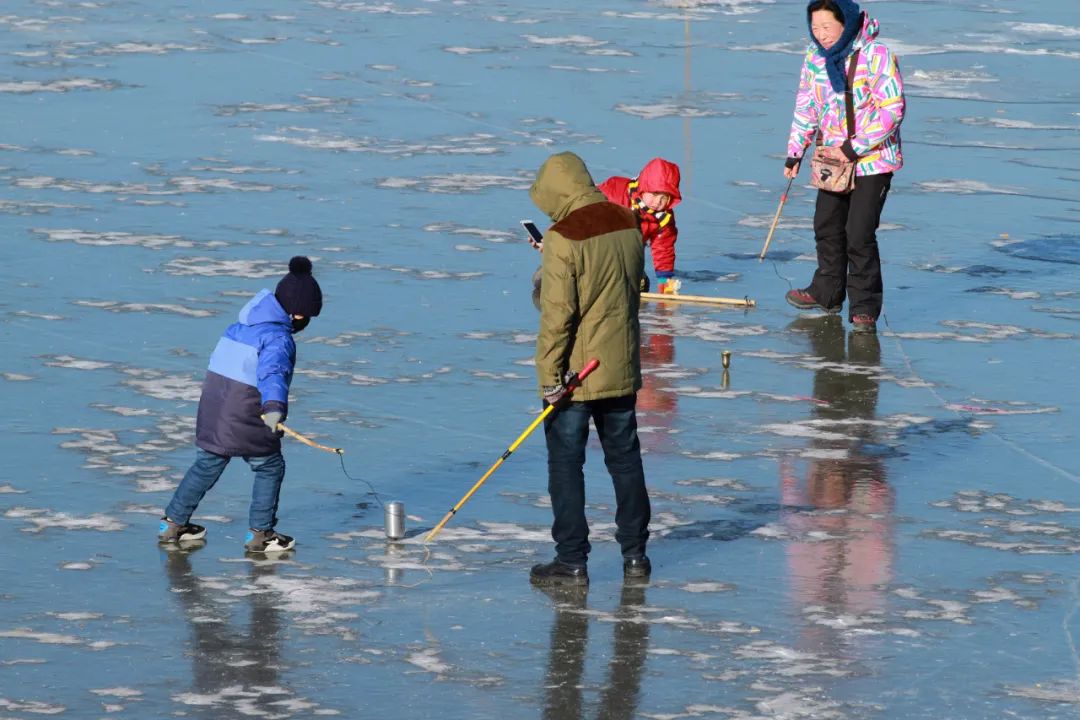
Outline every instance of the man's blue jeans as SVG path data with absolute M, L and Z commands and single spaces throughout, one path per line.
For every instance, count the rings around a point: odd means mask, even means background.
M 215 485 L 232 458 L 225 456 L 220 456 L 197 447 L 195 461 L 189 469 L 175 492 L 165 512 L 166 516 L 175 523 L 183 524 L 188 522 L 205 494 Z M 254 478 L 249 516 L 249 528 L 256 530 L 268 530 L 274 528 L 277 522 L 276 514 L 282 482 L 285 474 L 285 464 L 283 456 L 279 452 L 268 456 L 243 458 L 254 472 Z
M 591 548 L 585 510 L 584 464 L 590 417 L 595 425 L 604 453 L 605 463 L 613 482 L 617 506 L 615 535 L 624 558 L 640 558 L 645 554 L 651 510 L 643 472 L 635 411 L 636 395 L 582 402 L 571 402 L 556 410 L 544 423 L 548 452 L 549 491 L 554 517 L 552 532 L 558 560 L 571 565 L 585 565 Z

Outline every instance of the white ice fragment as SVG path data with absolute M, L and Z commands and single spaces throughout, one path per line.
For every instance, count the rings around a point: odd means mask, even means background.
M 436 649 L 429 648 L 419 652 L 410 653 L 406 658 L 406 662 L 416 666 L 425 671 L 437 674 L 444 674 L 452 668 L 438 658 Z
M 696 593 L 724 592 L 734 589 L 729 583 L 711 582 L 691 582 L 679 588 L 687 592 Z

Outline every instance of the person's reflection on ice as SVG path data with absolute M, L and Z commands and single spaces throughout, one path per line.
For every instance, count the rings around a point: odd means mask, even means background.
M 249 584 L 242 589 L 250 612 L 246 629 L 234 626 L 232 616 L 235 605 L 222 603 L 208 592 L 215 579 L 198 577 L 192 570 L 191 556 L 201 545 L 179 547 L 172 546 L 163 551 L 166 573 L 171 591 L 189 622 L 191 636 L 187 654 L 191 655 L 193 692 L 200 697 L 194 698 L 188 711 L 193 716 L 217 719 L 231 715 L 281 717 L 281 706 L 274 705 L 293 694 L 282 686 L 280 650 L 282 625 L 275 592 L 265 586 L 264 579 L 275 574 L 278 561 L 253 562 L 250 566 Z
M 785 523 L 794 540 L 786 545 L 793 600 L 801 610 L 819 607 L 831 615 L 857 615 L 884 611 L 886 584 L 890 579 L 893 554 L 892 530 L 893 490 L 887 481 L 884 460 L 874 451 L 881 351 L 877 334 L 850 334 L 845 352 L 845 331 L 838 315 L 819 318 L 799 318 L 790 329 L 807 332 L 813 353 L 821 361 L 813 379 L 813 427 L 820 435 L 811 441 L 805 473 L 797 472 L 797 462 L 785 462 L 782 468 L 782 495 Z M 806 628 L 808 643 L 827 641 L 826 628 L 812 623 Z
M 601 696 L 600 706 L 597 716 L 598 720 L 627 720 L 636 716 L 636 711 L 641 693 L 641 682 L 648 650 L 649 624 L 641 614 L 645 601 L 645 583 L 625 583 L 622 588 L 619 607 L 616 613 L 612 654 L 608 669 L 607 681 Z
M 640 353 L 642 373 L 642 386 L 637 395 L 637 406 L 639 418 L 639 433 L 644 452 L 661 453 L 674 452 L 675 448 L 671 433 L 676 418 L 678 397 L 676 393 L 671 391 L 671 380 L 664 375 L 675 364 L 675 340 L 670 321 L 671 308 L 663 303 L 652 303 L 648 313 L 641 314 L 641 340 Z
M 574 720 L 583 717 L 582 682 L 588 631 L 588 617 L 585 613 L 587 586 L 537 587 L 551 599 L 555 610 L 554 622 L 551 630 L 542 717 L 546 720 Z
M 583 681 L 590 616 L 586 609 L 587 587 L 582 587 L 537 588 L 551 599 L 555 613 L 550 639 L 550 649 L 544 685 L 543 720 L 573 720 L 587 717 L 583 693 Z M 622 589 L 619 606 L 615 614 L 613 649 L 595 715 L 600 720 L 628 720 L 636 716 L 641 692 L 641 682 L 648 650 L 649 624 L 640 614 L 645 602 L 646 583 L 625 583 Z

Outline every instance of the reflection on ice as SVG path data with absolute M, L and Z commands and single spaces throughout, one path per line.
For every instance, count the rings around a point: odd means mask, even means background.
M 247 623 L 234 627 L 232 609 L 216 592 L 226 587 L 214 578 L 203 578 L 194 574 L 190 558 L 195 549 L 173 549 L 162 553 L 168 585 L 182 615 L 189 622 L 190 638 L 187 650 L 192 669 L 192 687 L 190 691 L 172 694 L 171 701 L 183 706 L 212 708 L 216 713 L 289 717 L 318 710 L 320 704 L 297 696 L 288 686 L 285 673 L 290 667 L 281 650 L 287 620 L 283 613 L 298 611 L 293 607 L 282 605 L 281 600 L 296 604 L 293 594 L 274 586 L 281 565 L 274 563 L 250 563 L 248 580 L 238 593 L 247 606 Z M 307 606 L 303 604 L 298 612 L 307 612 Z

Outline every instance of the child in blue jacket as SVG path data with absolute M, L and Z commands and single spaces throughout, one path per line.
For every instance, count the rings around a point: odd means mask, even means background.
M 206 529 L 189 521 L 204 495 L 214 486 L 232 457 L 242 457 L 255 473 L 245 550 L 252 552 L 281 552 L 294 547 L 294 538 L 275 531 L 280 490 L 285 472 L 278 425 L 287 418 L 289 389 L 295 365 L 296 347 L 292 335 L 302 330 L 322 309 L 322 294 L 307 257 L 299 256 L 291 258 L 288 272 L 272 292 L 263 288 L 240 310 L 239 321 L 227 327 L 210 358 L 198 408 L 196 431 L 196 459 L 176 490 L 161 520 L 158 538 L 162 544 L 203 539 Z

